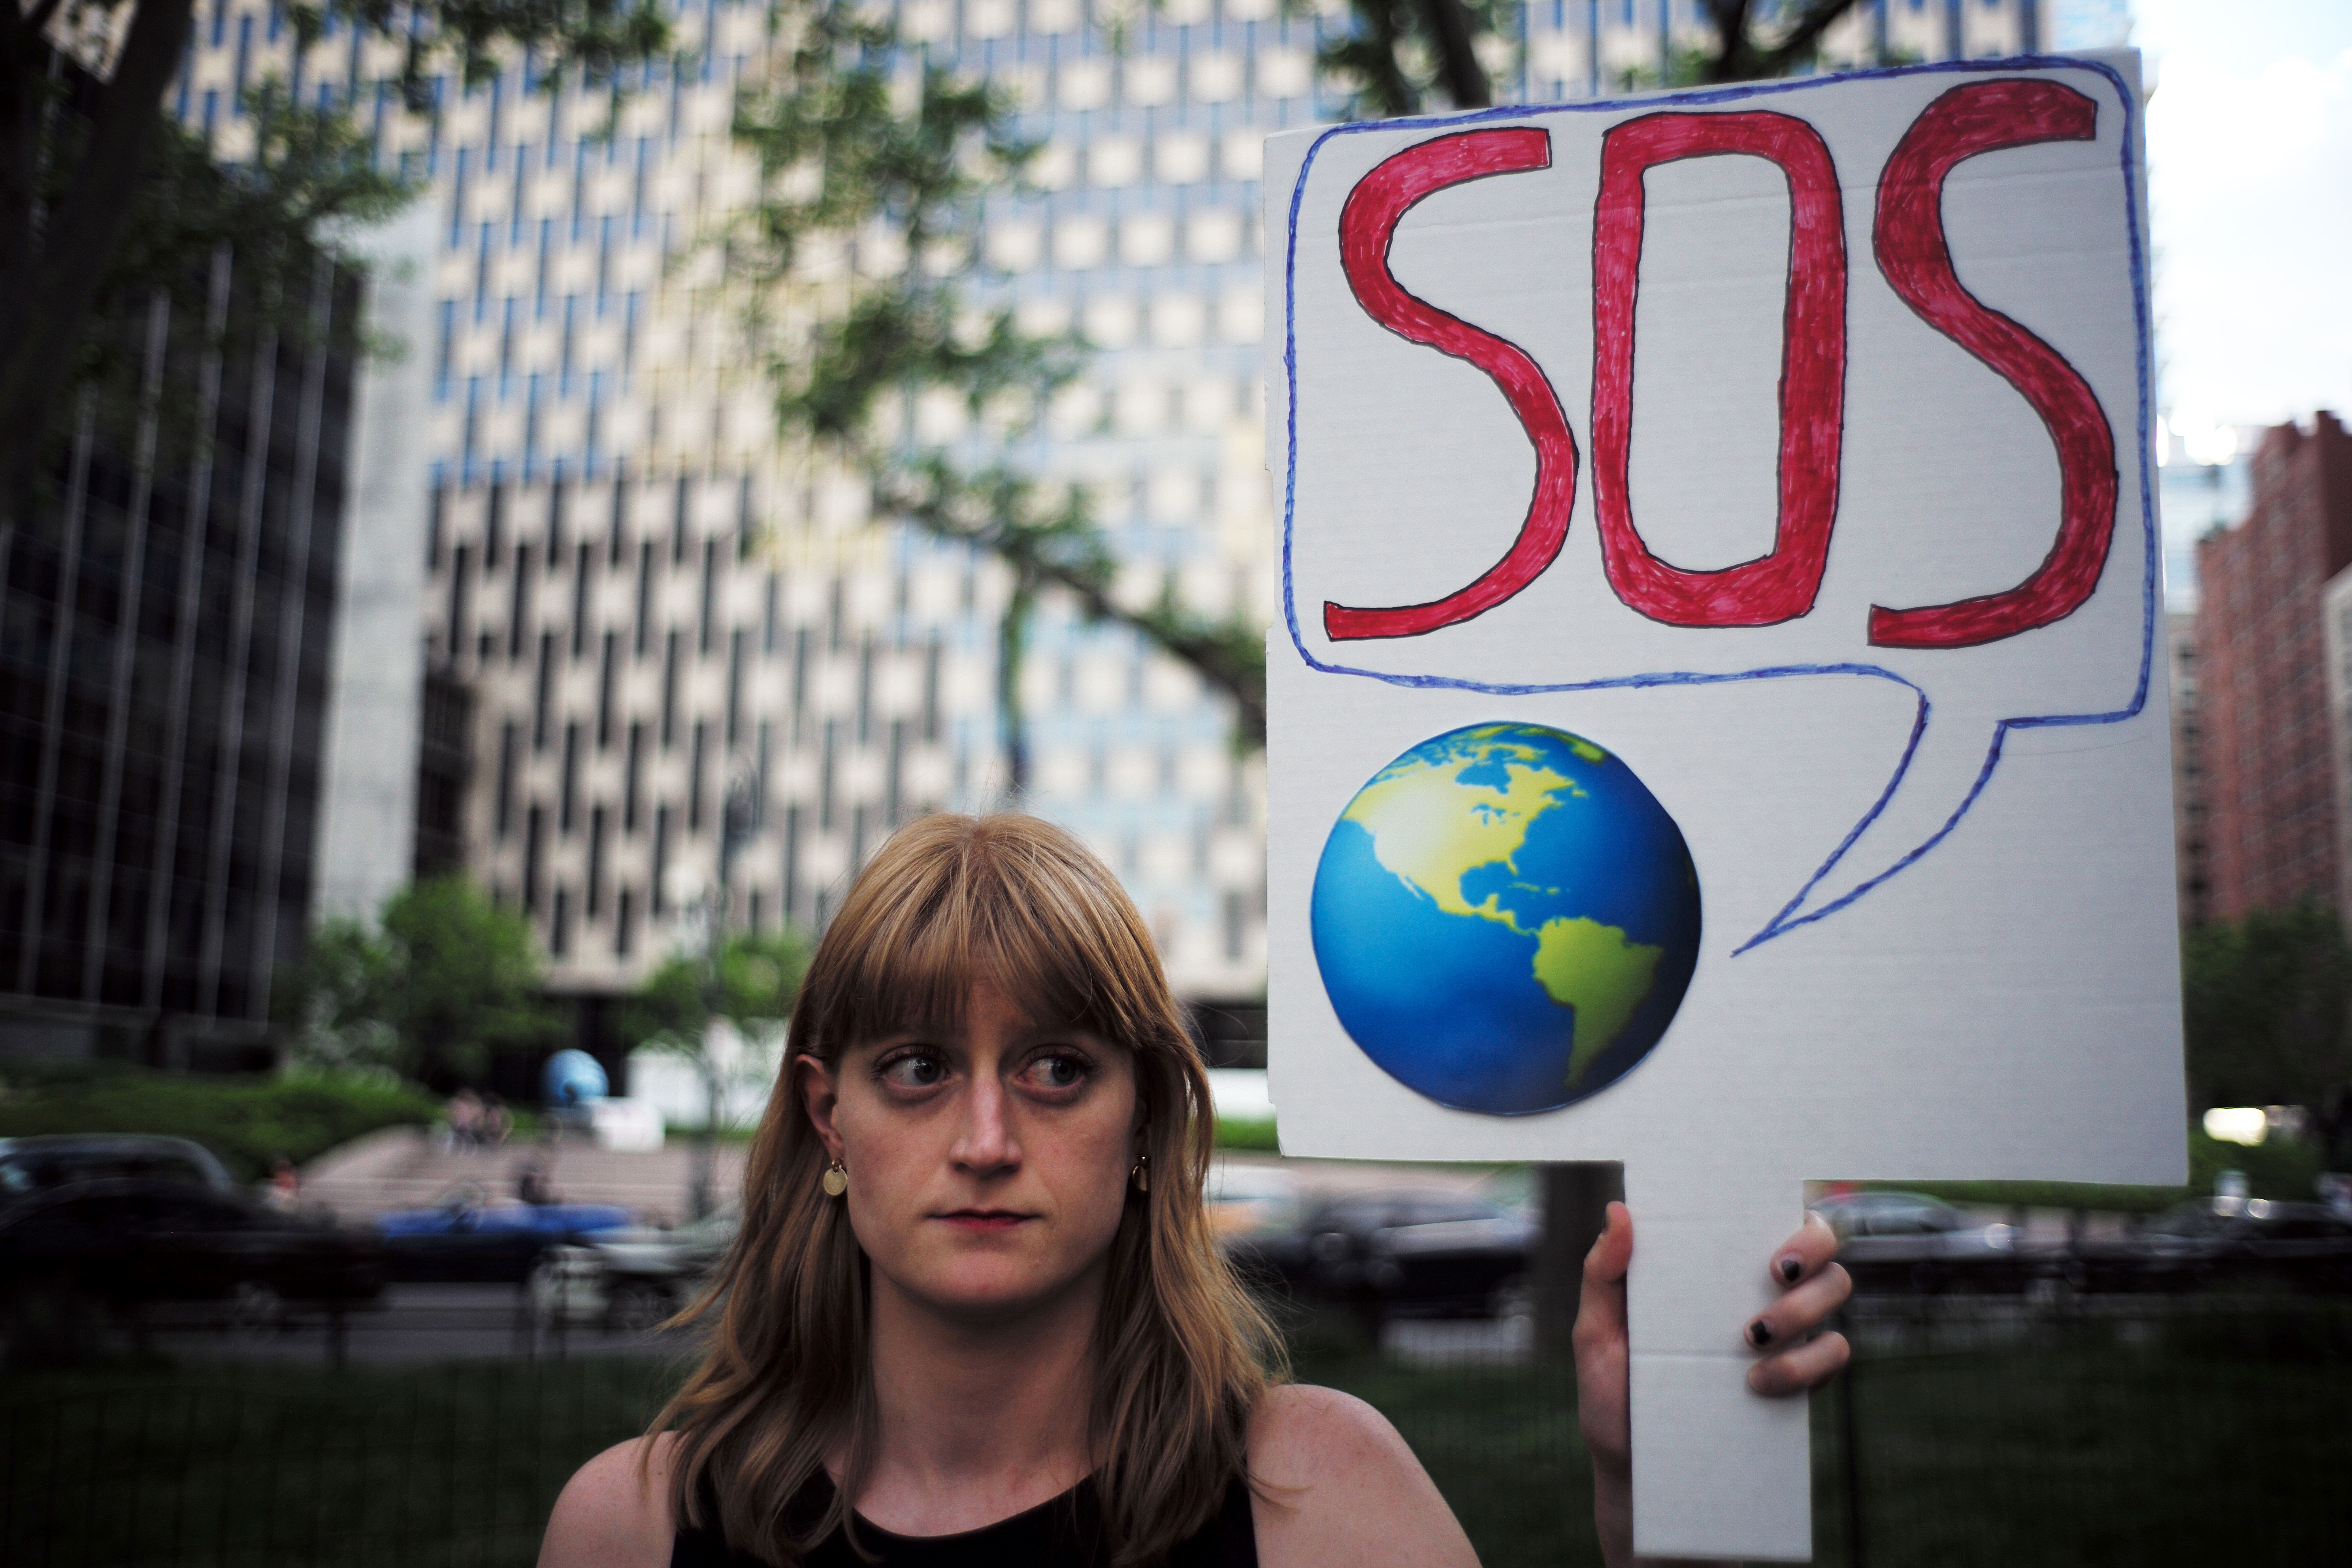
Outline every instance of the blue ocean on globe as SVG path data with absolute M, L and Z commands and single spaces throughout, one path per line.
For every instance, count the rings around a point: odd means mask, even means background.
M 1599 745 L 1560 729 L 1499 721 L 1464 727 L 1428 740 L 1393 760 L 1359 791 L 1331 830 L 1318 865 L 1311 899 L 1312 942 L 1326 990 L 1347 1033 L 1385 1072 L 1446 1107 L 1498 1114 L 1543 1112 L 1587 1098 L 1623 1077 L 1654 1047 L 1675 1016 L 1696 969 L 1702 927 L 1698 877 L 1679 827 L 1629 766 Z

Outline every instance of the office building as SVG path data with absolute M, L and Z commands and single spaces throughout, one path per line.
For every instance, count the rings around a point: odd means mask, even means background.
M 434 237 L 422 482 L 424 764 L 416 775 L 415 864 L 457 862 L 535 922 L 561 993 L 580 998 L 587 1043 L 606 1045 L 595 1017 L 689 931 L 712 882 L 730 784 L 750 779 L 760 809 L 730 869 L 729 919 L 750 927 L 821 926 L 856 866 L 912 813 L 1003 804 L 1008 777 L 993 684 L 1007 579 L 996 563 L 868 514 L 862 485 L 777 439 L 764 384 L 717 297 L 714 251 L 698 247 L 747 197 L 752 174 L 727 133 L 735 92 L 761 77 L 771 45 L 761 6 L 697 0 L 673 16 L 692 63 L 639 73 L 609 137 L 603 100 L 544 91 L 527 58 L 476 89 L 436 83 L 437 118 L 410 121 L 383 109 L 396 52 L 328 28 L 299 62 L 273 12 L 218 0 L 203 11 L 181 116 L 233 142 L 236 90 L 265 70 L 375 118 L 383 155 L 430 179 Z M 1180 0 L 1125 9 L 1075 0 L 900 0 L 893 11 L 910 55 L 1015 89 L 1022 132 L 1042 143 L 1028 191 L 991 199 L 975 288 L 1035 332 L 1079 329 L 1100 352 L 1017 456 L 1050 478 L 1086 485 L 1139 597 L 1168 586 L 1202 613 L 1273 619 L 1278 563 L 1264 449 L 1259 161 L 1267 133 L 1336 119 L 1346 100 L 1316 78 L 1315 52 L 1345 7 L 1285 8 L 1273 0 Z M 1033 808 L 1073 826 L 1118 870 L 1158 938 L 1172 978 L 1229 1057 L 1247 1057 L 1263 1015 L 1262 766 L 1232 743 L 1229 711 L 1182 665 L 1046 595 L 1022 671 Z M 1528 7 L 1497 95 L 1542 101 L 1612 88 L 1695 35 L 1691 5 L 1580 3 Z M 2034 47 L 2033 4 L 1898 5 L 1845 24 L 1832 59 L 1975 54 Z M 926 405 L 916 416 L 927 437 L 956 438 L 959 411 Z
M 261 316 L 253 272 L 227 246 L 113 323 L 137 397 L 81 397 L 64 410 L 55 454 L 0 542 L 0 1051 L 215 1068 L 266 1066 L 273 976 L 300 949 L 311 915 L 328 679 L 346 496 L 361 285 L 321 256 L 294 269 L 293 309 Z
M 2255 909 L 2284 909 L 2303 900 L 2338 900 L 2347 764 L 2330 691 L 2342 684 L 2328 656 L 2332 632 L 2325 607 L 2346 593 L 2338 576 L 2352 561 L 2352 442 L 2333 415 L 2322 412 L 2308 426 L 2284 425 L 2266 433 L 2251 461 L 2251 503 L 2243 521 L 2198 544 L 2197 707 L 2213 918 L 2235 919 Z

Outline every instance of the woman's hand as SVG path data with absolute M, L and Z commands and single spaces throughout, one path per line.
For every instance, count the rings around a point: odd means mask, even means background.
M 1580 1429 L 1594 1461 L 1596 1522 L 1605 1560 L 1614 1568 L 1632 1563 L 1631 1468 L 1625 1279 L 1634 1247 L 1632 1220 L 1623 1204 L 1611 1203 L 1603 1233 L 1587 1257 L 1574 1336 Z M 1750 1388 L 1760 1394 L 1781 1395 L 1811 1389 L 1844 1367 L 1851 1352 L 1842 1333 L 1810 1334 L 1851 1294 L 1851 1279 L 1832 1259 L 1837 1241 L 1826 1224 L 1810 1214 L 1804 1225 L 1775 1254 L 1769 1268 L 1782 1297 L 1741 1329 L 1741 1341 L 1760 1355 L 1747 1373 Z

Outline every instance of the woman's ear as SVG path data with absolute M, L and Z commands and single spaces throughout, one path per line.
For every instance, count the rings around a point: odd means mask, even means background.
M 843 1142 L 834 1119 L 838 1101 L 836 1071 L 833 1066 L 805 1052 L 793 1058 L 795 1084 L 811 1123 L 830 1157 L 836 1162 L 842 1158 Z

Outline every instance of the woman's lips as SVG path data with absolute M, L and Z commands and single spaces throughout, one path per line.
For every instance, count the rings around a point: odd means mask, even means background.
M 1029 1215 L 1011 1211 L 991 1210 L 958 1210 L 936 1216 L 950 1226 L 975 1231 L 999 1231 L 1008 1229 L 1034 1217 Z

